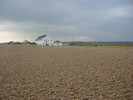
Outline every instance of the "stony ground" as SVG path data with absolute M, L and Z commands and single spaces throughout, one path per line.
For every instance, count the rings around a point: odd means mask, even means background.
M 133 49 L 125 48 L 116 48 L 94 47 L 53 47 L 29 45 L 1 45 L 0 48 L 0 100 L 41 100 L 81 100 L 79 99 L 86 100 L 133 100 Z

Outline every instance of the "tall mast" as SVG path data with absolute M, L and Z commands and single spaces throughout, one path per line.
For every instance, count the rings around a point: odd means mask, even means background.
M 74 35 L 73 37 L 73 46 L 74 44 Z

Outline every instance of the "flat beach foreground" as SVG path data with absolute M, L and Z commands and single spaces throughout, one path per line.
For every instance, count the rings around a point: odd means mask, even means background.
M 28 45 L 0 45 L 0 100 L 59 100 L 133 100 L 133 48 L 117 48 L 95 47 L 60 47 Z

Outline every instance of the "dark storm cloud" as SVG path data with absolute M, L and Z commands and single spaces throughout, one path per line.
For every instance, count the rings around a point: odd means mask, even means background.
M 19 34 L 29 34 L 29 36 L 33 35 L 33 37 L 46 33 L 48 33 L 52 36 L 61 38 L 65 40 L 66 37 L 71 37 L 75 35 L 84 39 L 86 39 L 82 37 L 88 37 L 88 41 L 91 40 L 105 40 L 115 41 L 119 40 L 123 41 L 127 40 L 132 41 L 133 33 L 133 28 L 132 30 L 133 24 L 133 1 L 131 0 L 78 0 L 1 0 L 0 3 L 0 30 L 3 31 L 10 31 L 15 32 Z M 34 33 L 39 33 L 37 34 L 32 34 Z

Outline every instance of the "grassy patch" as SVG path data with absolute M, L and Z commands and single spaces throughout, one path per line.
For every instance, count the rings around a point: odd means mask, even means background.
M 129 47 L 133 48 L 133 43 L 79 43 L 75 44 L 71 44 L 70 46 L 83 46 L 96 47 Z

